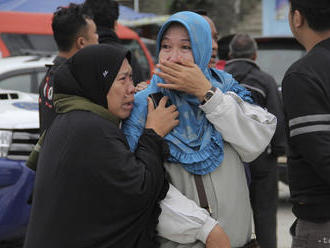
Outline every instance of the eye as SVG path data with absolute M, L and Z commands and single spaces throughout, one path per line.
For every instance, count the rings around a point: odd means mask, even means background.
M 161 49 L 169 49 L 169 45 L 167 44 L 161 44 Z
M 120 77 L 119 78 L 118 80 L 122 82 L 123 83 L 127 82 L 128 81 L 132 81 L 133 75 L 132 77 L 132 73 L 128 74 L 127 74 Z
M 189 45 L 185 45 L 181 47 L 186 50 L 191 50 L 191 46 Z

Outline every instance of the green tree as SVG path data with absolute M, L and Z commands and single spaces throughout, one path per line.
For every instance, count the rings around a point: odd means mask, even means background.
M 235 32 L 236 27 L 239 21 L 242 20 L 243 16 L 255 10 L 253 8 L 257 2 L 261 2 L 261 0 L 193 0 L 161 0 L 163 1 L 155 0 L 139 0 L 140 8 L 140 12 L 146 12 L 158 14 L 171 14 L 180 11 L 186 10 L 190 10 L 203 9 L 207 11 L 208 15 L 214 22 L 221 37 L 222 36 Z M 126 2 L 123 0 L 121 0 L 121 2 Z
M 217 28 L 220 35 L 224 35 L 230 33 L 232 28 L 236 25 L 237 21 L 237 14 L 235 10 L 235 5 L 239 0 L 173 0 L 170 10 L 171 13 L 184 10 L 190 10 L 203 9 L 207 11 L 208 15 L 214 22 Z

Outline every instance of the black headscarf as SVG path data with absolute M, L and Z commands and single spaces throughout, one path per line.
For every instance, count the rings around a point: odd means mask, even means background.
M 80 50 L 56 71 L 54 78 L 54 94 L 62 94 L 78 96 L 86 98 L 93 102 L 106 108 L 108 107 L 106 95 L 111 87 L 113 82 L 117 75 L 124 59 L 127 58 L 130 63 L 130 53 L 127 49 L 107 44 L 101 44 L 99 45 L 90 45 Z

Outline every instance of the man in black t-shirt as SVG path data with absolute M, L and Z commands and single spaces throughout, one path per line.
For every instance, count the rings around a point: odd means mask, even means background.
M 330 0 L 313 1 L 309 0 L 290 0 L 290 6 L 289 19 L 291 31 L 299 42 L 306 48 L 307 54 L 291 66 L 286 73 L 282 85 L 282 90 L 285 113 L 287 121 L 289 148 L 288 160 L 289 178 L 289 184 L 294 215 L 298 218 L 291 230 L 293 237 L 292 248 L 309 247 L 330 248 L 330 242 L 330 66 Z
M 58 67 L 79 50 L 85 46 L 98 43 L 98 36 L 95 23 L 92 18 L 88 13 L 84 12 L 81 5 L 71 4 L 67 7 L 59 7 L 54 14 L 52 22 L 52 28 L 55 40 L 59 50 L 58 54 L 54 60 L 52 65 L 46 65 L 48 68 L 47 72 L 40 85 L 39 90 L 39 108 L 40 134 L 41 134 L 49 127 L 56 116 L 53 100 L 53 80 L 54 73 Z

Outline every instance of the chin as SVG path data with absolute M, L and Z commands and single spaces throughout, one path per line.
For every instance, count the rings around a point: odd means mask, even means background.
M 120 114 L 119 118 L 122 120 L 127 119 L 130 115 L 131 111 L 127 112 L 129 113 L 124 113 Z

